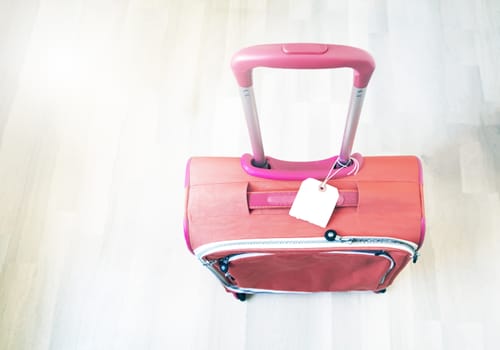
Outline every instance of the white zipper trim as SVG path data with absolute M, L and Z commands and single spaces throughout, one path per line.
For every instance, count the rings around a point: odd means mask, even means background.
M 337 236 L 336 241 L 328 241 L 323 238 L 299 238 L 287 239 L 283 238 L 271 239 L 253 239 L 235 240 L 216 242 L 203 245 L 195 249 L 193 254 L 206 265 L 206 261 L 203 258 L 207 255 L 230 250 L 243 251 L 248 248 L 265 250 L 302 248 L 303 249 L 331 249 L 348 247 L 352 249 L 373 247 L 406 250 L 412 257 L 416 254 L 417 246 L 414 242 L 386 237 L 379 237 Z
M 302 291 L 290 291 L 274 290 L 268 289 L 246 288 L 240 288 L 234 285 L 225 285 L 225 288 L 229 291 L 234 293 L 255 294 L 309 294 L 318 293 L 318 292 Z M 353 290 L 348 292 L 351 292 L 349 293 L 358 292 L 366 292 L 366 290 Z M 326 291 L 324 292 L 320 292 L 321 293 L 331 293 L 330 291 Z
M 201 263 L 209 269 L 229 291 L 237 293 L 253 294 L 258 293 L 288 293 L 293 294 L 308 293 L 310 292 L 295 292 L 275 290 L 269 290 L 249 288 L 240 288 L 233 284 L 229 283 L 226 279 L 231 277 L 228 271 L 226 276 L 220 274 L 218 270 L 212 265 L 218 261 L 214 260 L 210 261 L 204 258 L 210 254 L 234 250 L 235 251 L 244 251 L 249 248 L 254 249 L 270 250 L 277 249 L 292 249 L 296 248 L 307 249 L 320 249 L 324 250 L 347 247 L 351 250 L 360 249 L 397 249 L 406 251 L 413 257 L 418 255 L 418 245 L 412 242 L 388 237 L 337 236 L 334 241 L 329 241 L 323 238 L 300 238 L 286 239 L 282 238 L 270 239 L 257 239 L 235 240 L 216 242 L 203 245 L 194 250 L 194 253 Z M 273 253 L 249 252 L 251 253 L 241 253 L 246 257 L 268 255 Z M 394 268 L 393 260 L 389 269 L 382 278 L 379 285 L 383 284 L 386 278 Z M 380 255 L 389 260 L 388 256 Z M 232 259 L 237 259 L 237 253 Z
M 236 254 L 229 257 L 228 262 L 231 262 L 236 261 L 242 259 L 265 256 L 274 255 L 274 253 L 239 253 L 241 254 Z
M 230 291 L 235 293 L 256 294 L 262 293 L 273 294 L 311 294 L 315 292 L 303 291 L 294 291 L 272 290 L 268 289 L 246 288 L 240 288 L 234 285 L 225 285 L 225 288 Z

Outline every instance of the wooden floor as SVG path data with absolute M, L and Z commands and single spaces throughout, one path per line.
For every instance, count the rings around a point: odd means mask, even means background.
M 500 338 L 500 196 L 500 0 L 331 1 L 285 0 L 270 1 L 80 0 L 0 1 L 0 350 L 145 349 L 243 349 L 247 350 L 340 349 L 498 349 Z M 407 268 L 385 296 L 361 293 L 296 296 L 259 295 L 242 304 L 229 296 L 186 250 L 182 232 L 184 166 L 189 155 L 240 155 L 250 149 L 237 89 L 228 64 L 232 53 L 247 45 L 291 41 L 326 42 L 359 46 L 371 52 L 378 63 L 368 93 L 354 149 L 364 154 L 416 154 L 423 160 L 428 231 L 420 262 Z M 257 70 L 255 85 L 267 154 L 280 158 L 303 160 L 328 157 L 338 152 L 351 81 L 350 71 L 301 72 Z

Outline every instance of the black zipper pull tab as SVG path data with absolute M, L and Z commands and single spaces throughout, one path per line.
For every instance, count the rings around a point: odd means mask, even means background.
M 337 237 L 337 232 L 334 230 L 330 229 L 325 232 L 324 236 L 327 241 L 335 241 L 335 240 Z
M 220 271 L 224 273 L 227 273 L 229 269 L 229 257 L 225 257 L 218 260 L 218 262 Z
M 234 283 L 235 279 L 229 272 L 230 255 L 225 257 L 218 260 L 219 269 L 230 282 L 230 283 Z
M 325 239 L 330 242 L 335 242 L 351 244 L 353 243 L 353 239 L 351 238 L 346 238 L 339 236 L 335 230 L 330 229 L 326 231 L 324 235 Z

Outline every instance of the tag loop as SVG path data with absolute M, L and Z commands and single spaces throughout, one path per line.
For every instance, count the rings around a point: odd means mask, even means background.
M 339 158 L 335 161 L 329 170 L 328 174 L 327 175 L 324 179 L 319 187 L 320 191 L 323 191 L 323 189 L 326 189 L 326 183 L 333 178 L 341 171 L 351 165 L 351 163 L 355 165 L 354 166 L 353 169 L 346 175 L 353 175 L 357 174 L 360 168 L 360 164 L 358 160 L 354 157 L 351 157 L 349 161 L 345 164 L 339 161 Z

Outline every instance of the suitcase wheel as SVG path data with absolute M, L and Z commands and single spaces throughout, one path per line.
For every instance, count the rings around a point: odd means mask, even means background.
M 247 296 L 245 293 L 235 293 L 235 297 L 239 300 L 243 302 L 244 301 L 246 300 Z

